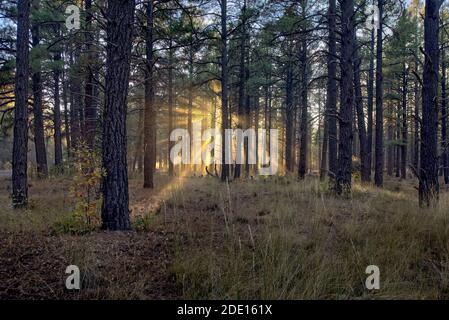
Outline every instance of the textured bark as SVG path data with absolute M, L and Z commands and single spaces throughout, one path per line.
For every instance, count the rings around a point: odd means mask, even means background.
M 239 70 L 238 98 L 238 120 L 237 127 L 240 129 L 245 129 L 246 120 L 245 122 L 246 108 L 246 68 L 245 64 L 246 50 L 246 0 L 241 10 L 242 20 L 241 24 L 240 45 Z M 234 171 L 234 178 L 236 179 L 240 178 L 241 174 L 241 164 L 236 163 Z M 245 150 L 246 153 L 246 147 Z
M 93 13 L 92 10 L 92 0 L 85 0 L 85 12 L 86 10 L 85 27 L 86 31 L 85 34 L 87 58 L 86 73 L 84 97 L 84 115 L 85 119 L 84 126 L 84 136 L 87 145 L 90 149 L 94 149 L 95 143 L 96 124 L 97 116 L 97 106 L 95 92 L 95 78 L 94 76 L 96 67 L 95 64 L 95 57 L 93 45 L 95 39 L 92 28 Z
M 365 119 L 363 107 L 363 100 L 361 83 L 360 74 L 360 70 L 361 60 L 358 53 L 358 50 L 356 49 L 354 53 L 354 78 L 355 100 L 355 104 L 357 119 L 357 126 L 359 138 L 360 164 L 361 162 L 361 181 L 366 182 L 370 181 L 370 171 L 371 171 L 369 158 L 370 156 L 367 150 L 367 137 L 365 123 Z M 357 44 L 355 33 L 354 36 L 355 37 L 354 44 L 357 48 Z
M 366 143 L 367 145 L 366 149 L 368 160 L 367 166 L 370 170 L 367 170 L 367 178 L 369 182 L 371 179 L 372 164 L 373 154 L 372 150 L 373 136 L 373 117 L 374 95 L 374 61 L 375 39 L 375 33 L 374 28 L 371 32 L 370 51 L 370 58 L 368 79 L 367 92 L 368 96 L 367 107 L 367 139 Z
M 189 47 L 189 53 L 188 64 L 189 62 L 188 68 L 189 72 L 188 95 L 188 104 L 187 125 L 187 129 L 190 135 L 192 135 L 193 127 L 193 111 L 194 89 L 194 56 L 195 52 L 194 49 L 193 42 L 192 42 Z M 190 142 L 191 152 L 189 161 L 192 161 L 193 157 L 192 147 L 191 140 Z M 194 167 L 194 174 L 196 171 L 196 164 Z
M 80 113 L 82 109 L 82 102 L 81 85 L 80 81 L 79 76 L 76 71 L 71 72 L 70 79 L 70 123 L 71 145 L 73 150 L 77 150 L 81 137 L 81 128 Z M 74 53 L 70 53 L 70 66 L 76 69 L 75 62 L 79 60 L 79 50 L 74 48 L 75 54 L 75 58 L 73 54 Z
M 272 119 L 271 121 L 272 116 L 271 111 L 271 87 L 270 83 L 271 79 L 271 74 L 270 74 L 266 77 L 266 81 L 267 85 L 265 86 L 264 111 L 264 127 L 267 131 L 266 132 L 266 149 L 270 151 L 270 131 L 271 125 Z M 261 157 L 266 157 L 268 153 L 266 153 Z
M 326 115 L 328 126 L 328 176 L 333 179 L 337 176 L 337 120 L 336 116 L 337 100 L 337 83 L 336 74 L 337 68 L 336 45 L 336 0 L 330 0 L 329 5 L 328 22 L 329 34 L 328 43 L 329 41 L 328 65 L 327 94 Z M 323 156 L 324 160 L 327 157 Z
M 135 3 L 134 0 L 109 0 L 106 14 L 107 18 L 107 31 L 105 95 L 103 126 L 103 142 L 102 155 L 105 174 L 102 185 L 103 194 L 102 217 L 102 228 L 109 230 L 127 230 L 131 228 L 129 216 L 129 201 L 128 188 L 126 126 L 127 101 L 131 55 L 131 50 Z
M 442 161 L 443 173 L 445 184 L 449 184 L 448 152 L 447 139 L 447 87 L 446 89 L 447 83 L 446 67 L 445 52 L 445 48 L 441 48 L 441 54 L 442 58 L 441 59 L 442 70 L 441 85 L 441 111 L 442 121 L 441 125 L 442 149 L 442 156 L 441 154 Z
M 307 157 L 309 141 L 308 134 L 308 68 L 308 59 L 306 35 L 303 35 L 301 41 L 300 61 L 301 79 L 301 111 L 300 134 L 300 148 L 299 152 L 298 175 L 299 179 L 304 179 L 307 171 Z M 305 16 L 304 9 L 302 14 Z
M 334 75 L 332 80 L 331 77 L 332 70 L 335 74 L 335 58 L 335 16 L 336 4 L 335 0 L 329 0 L 329 6 L 327 16 L 327 25 L 329 34 L 328 37 L 328 43 L 327 66 L 328 70 L 327 91 L 327 99 L 324 113 L 324 117 L 323 140 L 321 153 L 320 174 L 320 180 L 324 180 L 328 169 L 328 157 L 329 139 L 330 113 L 330 97 L 331 91 L 330 85 L 333 81 L 335 84 L 335 75 Z M 331 54 L 332 48 L 334 52 Z
M 291 166 L 293 171 L 296 166 L 296 163 L 299 157 L 298 153 L 300 141 L 300 131 L 299 127 L 300 119 L 300 97 L 301 95 L 299 86 L 293 90 L 293 94 L 295 102 L 294 102 L 292 122 L 292 149 Z
M 225 138 L 225 130 L 228 129 L 229 125 L 228 98 L 228 80 L 229 76 L 228 71 L 228 47 L 227 40 L 228 42 L 227 19 L 227 0 L 221 0 L 221 7 L 221 51 L 221 113 L 222 123 L 221 128 L 223 143 Z M 222 160 L 221 181 L 228 181 L 230 172 L 229 167 L 225 162 L 226 158 L 226 148 L 222 147 Z
M 54 82 L 54 116 L 53 120 L 54 124 L 54 142 L 55 162 L 55 166 L 62 168 L 63 161 L 62 142 L 62 138 L 61 127 L 62 125 L 61 120 L 60 97 L 60 71 L 58 65 L 53 72 Z M 59 62 L 61 60 L 61 56 L 60 52 L 57 52 L 54 57 L 55 62 Z
M 251 103 L 253 96 L 255 100 L 257 94 L 253 94 L 253 91 L 249 89 L 250 71 L 250 64 L 251 60 L 250 53 L 250 48 L 245 51 L 245 57 L 246 61 L 245 66 L 245 92 L 246 92 L 244 108 L 245 108 L 245 112 L 244 127 L 248 129 L 252 127 L 252 119 L 251 115 L 252 103 Z M 245 163 L 245 173 L 247 177 L 250 175 L 249 152 L 249 146 L 248 139 L 245 139 L 244 143 Z M 247 25 L 248 30 L 245 33 L 245 46 L 249 46 L 251 42 L 250 37 L 251 33 L 250 24 Z M 229 123 L 232 124 L 232 121 Z M 256 137 L 257 140 L 257 134 Z
M 174 103 L 174 81 L 173 77 L 174 59 L 174 51 L 172 41 L 170 40 L 169 48 L 168 67 L 168 149 L 169 171 L 168 170 L 169 176 L 174 176 L 174 165 L 170 158 L 170 150 L 174 147 L 174 142 L 170 138 L 171 133 L 174 128 L 174 117 L 173 110 L 175 106 Z
M 380 25 L 377 31 L 377 38 L 376 59 L 377 63 L 376 70 L 376 120 L 375 143 L 375 185 L 382 188 L 383 182 L 384 152 L 383 129 L 383 10 L 384 0 L 378 0 L 378 4 Z
M 29 63 L 29 51 L 28 47 L 29 39 L 29 26 L 30 0 L 19 0 L 17 5 L 18 11 L 16 65 L 15 86 L 14 90 L 15 98 L 14 127 L 13 153 L 12 158 L 12 204 L 14 208 L 19 208 L 26 205 L 28 196 L 27 167 L 28 133 L 28 103 L 27 105 L 28 91 Z
M 342 36 L 341 43 L 341 86 L 340 109 L 340 114 L 339 125 L 340 123 L 339 140 L 338 173 L 335 185 L 335 190 L 337 194 L 349 193 L 351 189 L 352 159 L 352 149 L 353 133 L 352 129 L 353 115 L 353 100 L 354 96 L 353 85 L 353 77 L 354 73 L 353 68 L 354 36 L 354 4 L 353 0 L 341 0 L 342 18 L 342 28 L 341 32 Z
M 321 148 L 320 165 L 320 179 L 322 182 L 325 178 L 327 170 L 328 145 L 329 137 L 328 119 L 327 114 L 327 110 L 324 111 L 323 130 L 323 135 Z
M 257 132 L 258 134 L 260 119 L 260 110 L 261 112 L 260 103 L 260 92 L 259 88 L 255 88 L 254 93 L 254 129 L 256 133 L 256 146 L 260 145 L 259 144 L 259 138 Z M 252 165 L 254 174 L 257 174 L 258 172 L 259 165 L 260 161 L 260 157 L 258 148 L 256 148 L 256 152 L 255 156 L 256 164 Z
M 154 174 L 156 158 L 156 113 L 154 109 L 154 90 L 153 67 L 153 13 L 154 9 L 152 0 L 147 3 L 147 25 L 145 38 L 146 44 L 146 61 L 145 96 L 144 130 L 144 188 L 154 188 Z
M 45 178 L 48 174 L 47 158 L 45 144 L 45 137 L 43 120 L 42 101 L 42 88 L 41 61 L 39 60 L 36 65 L 36 69 L 33 73 L 32 78 L 33 98 L 34 132 L 34 138 L 37 169 L 38 178 Z M 40 41 L 40 29 L 37 22 L 33 24 L 31 31 L 33 48 L 38 48 Z M 33 10 L 39 10 L 39 1 L 33 1 Z
M 396 124 L 395 129 L 396 127 L 395 136 L 395 175 L 396 177 L 400 177 L 401 156 L 401 144 L 400 146 L 401 138 L 401 104 L 402 103 L 398 102 L 396 111 Z
M 392 109 L 391 104 L 392 103 L 388 102 L 387 109 L 388 114 L 387 121 L 387 143 L 388 143 L 386 148 L 387 152 L 386 159 L 387 157 L 387 175 L 389 176 L 393 176 L 394 166 L 394 153 L 395 149 L 393 143 L 392 143 L 394 139 L 394 127 L 392 123 L 391 114 L 392 116 Z
M 419 162 L 420 142 L 420 124 L 419 120 L 420 114 L 419 110 L 420 112 L 419 94 L 420 90 L 419 89 L 419 81 L 415 80 L 414 93 L 414 150 L 413 163 L 414 171 L 419 173 Z M 417 62 L 416 65 L 417 67 Z
M 439 23 L 439 8 L 442 2 L 439 0 L 426 0 L 425 5 L 424 34 L 424 45 L 425 59 L 423 75 L 423 88 L 421 142 L 421 149 L 419 179 L 419 199 L 420 205 L 428 206 L 438 200 L 439 192 L 438 169 L 439 162 L 437 146 L 438 142 L 438 83 L 439 61 L 439 39 L 438 35 Z
M 69 116 L 68 103 L 67 94 L 68 96 L 68 83 L 63 70 L 62 74 L 63 84 L 63 90 L 62 94 L 64 113 L 64 125 L 65 131 L 64 133 L 66 142 L 67 156 L 69 158 L 71 157 L 71 153 L 70 124 Z
M 407 157 L 408 134 L 407 111 L 407 107 L 408 85 L 408 75 L 409 71 L 404 64 L 403 69 L 402 95 L 402 118 L 401 116 L 402 122 L 401 155 L 401 178 L 406 180 Z
M 285 122 L 285 159 L 286 169 L 289 173 L 293 171 L 293 140 L 294 132 L 293 125 L 295 117 L 294 116 L 293 90 L 293 75 L 292 58 L 290 53 L 287 61 L 286 80 L 286 99 Z
M 144 148 L 143 146 L 143 142 L 144 126 L 143 128 L 144 122 L 144 109 L 140 108 L 139 110 L 138 117 L 137 139 L 137 140 L 134 152 L 134 158 L 132 168 L 133 170 L 137 170 L 140 174 L 143 170 L 143 152 Z

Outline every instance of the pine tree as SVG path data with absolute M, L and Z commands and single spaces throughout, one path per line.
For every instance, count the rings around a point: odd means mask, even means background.
M 102 162 L 105 173 L 102 184 L 103 197 L 102 212 L 102 228 L 109 230 L 127 230 L 131 228 L 129 214 L 128 176 L 127 171 L 127 152 L 126 129 L 127 100 L 129 81 L 135 2 L 134 0 L 109 0 L 106 14 L 107 18 L 107 49 L 105 88 L 105 99 L 103 121 L 103 137 Z

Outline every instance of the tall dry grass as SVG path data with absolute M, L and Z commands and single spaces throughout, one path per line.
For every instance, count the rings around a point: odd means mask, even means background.
M 200 210 L 197 218 L 204 225 L 202 234 L 198 233 L 198 220 L 183 219 L 187 214 L 189 203 L 198 197 L 193 190 L 180 189 L 171 201 L 178 214 L 176 230 L 184 230 L 178 236 L 173 269 L 184 298 L 203 299 L 327 299 L 418 298 L 449 299 L 449 275 L 448 271 L 449 235 L 448 195 L 443 192 L 438 207 L 429 209 L 419 209 L 413 186 L 407 183 L 391 182 L 387 187 L 391 190 L 357 185 L 350 199 L 335 198 L 328 191 L 327 185 L 313 178 L 301 183 L 287 178 L 273 178 L 245 183 L 234 183 L 224 186 L 214 181 L 208 181 L 209 202 L 218 204 L 219 209 L 212 213 Z M 380 269 L 380 290 L 368 291 L 365 287 L 367 265 L 377 265 Z

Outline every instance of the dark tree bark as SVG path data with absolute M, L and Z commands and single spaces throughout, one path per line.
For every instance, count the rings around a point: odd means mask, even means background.
M 251 61 L 250 52 L 250 47 L 245 52 L 245 57 L 246 61 L 245 66 L 245 93 L 246 91 L 244 109 L 245 107 L 245 120 L 244 127 L 248 129 L 252 127 L 252 121 L 251 112 L 252 104 L 251 102 L 253 97 L 256 98 L 257 94 L 252 94 L 253 92 L 249 90 L 250 70 L 250 65 Z M 244 142 L 245 164 L 245 173 L 248 178 L 250 174 L 249 153 L 249 143 L 247 138 Z M 251 42 L 250 43 L 250 38 L 251 32 L 250 25 L 251 24 L 247 23 L 247 29 L 249 29 L 245 31 L 245 46 L 249 46 Z M 232 124 L 232 121 L 229 122 Z M 257 140 L 257 134 L 256 137 Z
M 14 208 L 19 208 L 26 206 L 28 197 L 27 166 L 28 136 L 28 88 L 29 66 L 29 28 L 30 0 L 19 0 L 17 5 L 18 11 L 17 40 L 15 86 L 14 90 L 15 98 L 14 127 L 13 153 L 12 158 L 12 204 Z
M 145 37 L 146 45 L 146 59 L 145 98 L 144 130 L 144 188 L 154 188 L 154 174 L 156 158 L 156 113 L 154 109 L 154 90 L 153 67 L 153 35 L 154 13 L 153 0 L 148 1 L 146 19 L 147 17 L 147 25 Z
M 85 34 L 87 58 L 85 87 L 84 98 L 84 116 L 85 120 L 84 125 L 84 136 L 88 147 L 93 150 L 95 143 L 96 124 L 97 116 L 97 106 L 95 92 L 95 78 L 94 76 L 96 67 L 95 64 L 95 55 L 93 51 L 93 44 L 95 40 L 94 34 L 92 28 L 93 13 L 92 10 L 92 0 L 85 0 L 85 9 L 86 13 L 85 24 Z
M 423 85 L 421 141 L 421 149 L 419 179 L 419 201 L 421 206 L 428 206 L 438 200 L 439 192 L 438 169 L 439 163 L 437 146 L 438 142 L 438 83 L 439 61 L 439 38 L 438 34 L 439 28 L 439 9 L 442 3 L 440 0 L 426 0 L 425 5 L 424 32 L 424 45 L 425 59 L 423 75 Z
M 64 123 L 66 146 L 68 160 L 69 159 L 71 158 L 71 146 L 70 123 L 69 116 L 68 101 L 67 97 L 68 91 L 68 83 L 63 69 L 62 73 L 63 85 L 62 89 L 63 89 L 62 95 L 64 112 Z
M 419 79 L 417 75 L 420 74 L 420 65 L 419 57 L 421 53 L 420 50 L 419 35 L 420 31 L 418 25 L 416 25 L 414 35 L 414 49 L 413 47 L 414 54 L 413 69 L 415 74 L 413 88 L 413 99 L 414 103 L 413 118 L 413 143 L 412 147 L 413 153 L 411 158 L 411 162 L 412 170 L 415 176 L 419 177 L 419 147 L 420 143 L 419 139 L 420 135 L 419 130 L 420 132 L 420 91 L 421 93 L 420 84 L 421 80 Z M 419 19 L 420 17 L 419 8 L 417 7 L 414 15 L 414 19 Z
M 328 145 L 329 137 L 329 128 L 328 123 L 327 110 L 324 110 L 323 129 L 323 135 L 322 139 L 320 161 L 319 160 L 320 166 L 320 179 L 322 182 L 325 178 L 327 170 Z
M 241 28 L 240 41 L 239 73 L 238 96 L 238 122 L 237 127 L 240 129 L 245 129 L 246 121 L 246 70 L 245 62 L 246 54 L 246 0 L 241 11 L 242 20 L 240 28 Z M 240 178 L 241 174 L 241 164 L 237 163 L 236 162 L 234 172 L 234 178 L 236 179 Z M 245 150 L 246 153 L 246 147 Z
M 301 91 L 300 86 L 293 89 L 294 105 L 293 110 L 292 133 L 292 146 L 291 151 L 292 149 L 291 166 L 293 171 L 296 166 L 296 163 L 299 159 L 299 155 L 298 151 L 300 147 L 300 126 L 301 100 Z
M 392 113 L 392 108 L 389 102 L 388 104 L 388 108 L 387 127 L 387 156 L 386 154 L 387 162 L 387 175 L 389 176 L 393 176 L 394 166 L 394 161 L 395 157 L 394 156 L 395 146 L 393 145 L 394 137 L 394 128 L 393 126 L 391 117 Z
M 174 55 L 174 51 L 173 47 L 172 40 L 169 41 L 168 74 L 168 151 L 169 165 L 169 169 L 168 173 L 170 177 L 174 176 L 174 165 L 170 158 L 170 151 L 174 145 L 174 143 L 170 138 L 171 132 L 173 131 L 174 117 L 173 113 L 174 103 L 174 85 L 173 81 Z
M 441 88 L 441 111 L 442 121 L 441 125 L 442 149 L 442 156 L 441 154 L 442 161 L 443 173 L 445 184 L 449 184 L 449 170 L 448 166 L 449 164 L 448 160 L 447 131 L 447 90 L 446 86 L 447 84 L 446 65 L 445 54 L 445 50 L 443 47 L 441 50 L 441 63 L 442 67 Z
M 33 100 L 34 130 L 34 138 L 38 178 L 45 178 L 48 174 L 47 157 L 46 153 L 45 140 L 42 105 L 42 86 L 41 63 L 39 56 L 38 59 L 37 64 L 32 76 Z M 31 31 L 33 48 L 37 48 L 40 43 L 40 30 L 39 23 L 35 22 L 32 26 Z M 39 9 L 39 1 L 33 1 L 33 9 L 37 12 Z
M 353 111 L 352 128 L 353 135 L 352 150 L 352 157 L 356 157 L 359 156 L 359 142 L 357 138 L 357 114 L 355 104 L 356 103 L 355 96 L 354 97 L 354 104 Z M 354 64 L 353 67 L 354 69 Z
M 301 102 L 301 111 L 300 134 L 300 148 L 299 152 L 298 175 L 299 179 L 304 179 L 307 171 L 307 164 L 308 142 L 309 142 L 308 135 L 308 69 L 308 58 L 307 47 L 306 34 L 303 34 L 301 41 L 300 62 L 301 78 L 301 86 L 300 90 Z M 303 20 L 305 18 L 304 6 L 303 8 Z
M 377 63 L 376 70 L 376 116 L 375 149 L 375 184 L 378 188 L 383 186 L 384 149 L 383 133 L 383 22 L 384 0 L 378 0 L 379 18 L 379 28 L 377 31 L 377 38 L 376 59 Z
M 266 81 L 264 97 L 264 127 L 267 131 L 266 132 L 266 142 L 267 150 L 270 150 L 270 139 L 271 117 L 272 119 L 271 110 L 271 97 L 271 83 L 270 85 L 271 79 L 271 72 L 269 72 L 269 73 L 266 77 Z M 261 157 L 265 157 L 267 156 L 266 152 L 265 154 L 261 155 Z
M 61 125 L 62 127 L 60 104 L 60 70 L 58 65 L 53 71 L 54 83 L 54 120 L 53 118 L 54 124 L 54 143 L 55 161 L 55 165 L 61 169 L 62 169 L 63 159 L 62 144 L 62 140 Z M 54 61 L 57 63 L 61 60 L 61 56 L 60 52 L 57 52 L 54 57 Z
M 128 188 L 126 128 L 127 101 L 131 55 L 131 51 L 135 4 L 135 0 L 109 0 L 106 14 L 107 18 L 107 33 L 105 91 L 105 102 L 104 106 L 102 156 L 105 173 L 102 184 L 103 195 L 102 216 L 102 228 L 109 230 L 127 230 L 131 228 L 129 216 L 129 201 Z
M 372 154 L 373 132 L 373 117 L 374 95 L 374 61 L 375 39 L 375 33 L 374 28 L 371 32 L 370 51 L 370 58 L 368 79 L 367 92 L 368 96 L 367 107 L 367 139 L 366 143 L 367 145 L 366 149 L 368 161 L 367 166 L 370 170 L 367 170 L 367 177 L 368 181 L 371 181 L 372 161 L 373 156 Z
M 81 139 L 81 124 L 80 115 L 82 108 L 82 101 L 81 84 L 80 80 L 79 75 L 76 69 L 79 68 L 75 65 L 79 60 L 79 49 L 75 48 L 75 54 L 70 53 L 70 65 L 76 70 L 71 72 L 70 77 L 70 122 L 71 146 L 74 151 L 77 150 Z
M 260 105 L 260 91 L 258 87 L 254 89 L 254 104 L 253 102 L 254 108 L 254 129 L 256 133 L 256 146 L 260 145 L 259 144 L 259 139 L 258 135 L 260 119 L 261 106 Z M 257 174 L 258 172 L 260 156 L 258 148 L 256 148 L 256 152 L 255 156 L 256 164 L 252 165 L 254 174 Z M 247 158 L 247 164 L 248 162 L 248 156 Z M 248 174 L 249 177 L 249 171 L 247 174 Z
M 404 63 L 403 70 L 402 95 L 402 126 L 401 157 L 401 178 L 406 180 L 407 157 L 408 131 L 407 112 L 407 107 L 408 85 L 408 78 L 409 70 Z
M 138 114 L 137 140 L 134 152 L 134 158 L 132 168 L 133 170 L 137 170 L 140 174 L 143 170 L 143 139 L 144 127 L 143 129 L 144 121 L 144 109 L 140 108 Z
M 229 76 L 228 71 L 228 47 L 227 40 L 228 42 L 227 19 L 227 0 L 221 0 L 221 59 L 221 111 L 222 123 L 221 127 L 222 139 L 222 145 L 224 146 L 225 136 L 225 130 L 229 128 L 228 98 L 228 80 Z M 226 162 L 226 148 L 222 147 L 222 161 L 221 180 L 226 182 L 229 178 L 230 174 L 229 166 Z
M 395 153 L 395 175 L 396 177 L 400 177 L 401 157 L 401 114 L 402 113 L 401 108 L 401 104 L 398 100 L 396 111 L 395 142 L 394 146 L 395 145 L 394 149 Z
M 295 117 L 294 116 L 293 86 L 293 70 L 291 52 L 289 51 L 287 64 L 286 69 L 286 99 L 285 122 L 285 131 L 286 135 L 285 140 L 285 160 L 286 168 L 287 172 L 293 172 L 293 142 L 294 132 L 293 125 Z
M 190 135 L 192 135 L 193 129 L 193 112 L 194 90 L 194 55 L 195 55 L 193 39 L 189 46 L 188 68 L 189 72 L 188 95 L 188 104 L 187 125 L 187 129 Z M 191 148 L 190 161 L 191 163 L 193 158 L 192 146 L 191 141 L 189 143 Z M 194 167 L 194 174 L 196 171 L 196 164 Z
M 420 120 L 419 95 L 419 81 L 417 80 L 415 81 L 414 90 L 414 150 L 413 163 L 414 171 L 418 173 L 419 176 L 419 157 L 420 143 L 419 139 L 420 135 L 420 125 L 419 118 Z M 415 65 L 417 69 L 418 64 L 416 63 Z
M 323 142 L 322 161 L 321 172 L 322 170 L 322 177 L 326 167 L 324 164 L 328 159 L 328 174 L 333 180 L 336 176 L 337 172 L 337 131 L 336 116 L 337 94 L 337 85 L 336 72 L 337 68 L 336 45 L 336 0 L 329 0 L 328 23 L 328 27 L 329 31 L 328 42 L 327 69 L 328 67 L 327 90 L 327 97 L 325 117 L 325 127 L 327 124 L 327 131 L 325 128 L 325 135 L 327 135 Z
M 341 17 L 342 21 L 341 40 L 341 86 L 340 109 L 340 114 L 339 125 L 340 123 L 339 140 L 338 173 L 335 185 L 335 190 L 337 194 L 341 194 L 351 192 L 352 156 L 352 149 L 353 133 L 352 129 L 353 115 L 353 100 L 354 96 L 353 85 L 353 77 L 354 73 L 353 68 L 354 36 L 354 4 L 353 0 L 341 0 Z
M 361 175 L 361 182 L 370 182 L 370 172 L 371 170 L 369 160 L 370 155 L 367 150 L 367 135 L 365 125 L 365 119 L 363 107 L 363 100 L 361 83 L 360 74 L 360 70 L 361 60 L 358 53 L 356 37 L 354 32 L 354 44 L 356 48 L 354 55 L 354 78 L 355 100 L 355 104 L 357 119 L 357 129 L 359 137 L 360 151 Z
M 320 173 L 320 180 L 324 180 L 324 173 L 323 175 L 321 174 L 322 170 L 321 169 L 322 161 L 321 157 L 322 153 L 322 147 L 323 139 L 322 135 L 323 131 L 325 131 L 323 124 L 324 117 L 321 115 L 323 115 L 322 104 L 322 93 L 320 88 L 318 91 L 318 116 L 317 114 L 318 122 L 318 128 L 316 133 L 317 149 L 317 162 L 319 167 Z M 313 157 L 312 153 L 310 158 L 314 158 Z M 326 166 L 326 163 L 324 163 L 324 166 Z

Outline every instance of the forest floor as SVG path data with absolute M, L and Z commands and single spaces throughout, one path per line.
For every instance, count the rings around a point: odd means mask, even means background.
M 71 220 L 73 205 L 69 196 L 70 178 L 64 177 L 30 182 L 30 204 L 26 210 L 13 211 L 10 206 L 8 178 L 0 177 L 0 299 L 293 299 L 373 299 L 408 298 L 449 299 L 449 193 L 446 187 L 442 187 L 439 206 L 429 209 L 419 209 L 414 181 L 387 177 L 384 190 L 356 183 L 351 198 L 334 198 L 326 184 L 311 176 L 302 183 L 287 177 L 260 178 L 224 184 L 213 178 L 184 177 L 171 180 L 164 176 L 158 176 L 156 190 L 143 190 L 141 180 L 130 180 L 130 203 L 134 231 L 113 233 L 96 230 L 80 235 L 75 230 L 63 231 L 57 227 Z M 66 269 L 67 265 L 77 265 L 81 271 L 82 282 L 80 291 L 65 290 Z M 365 287 L 367 265 L 377 265 L 380 270 L 380 290 L 368 291 Z

